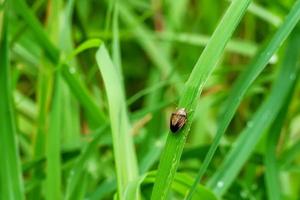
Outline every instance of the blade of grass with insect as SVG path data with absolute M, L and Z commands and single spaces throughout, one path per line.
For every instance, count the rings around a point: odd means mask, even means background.
M 170 187 L 177 169 L 185 142 L 187 136 L 190 128 L 193 117 L 193 111 L 196 107 L 197 101 L 205 83 L 216 66 L 224 51 L 226 44 L 229 40 L 242 17 L 245 13 L 246 9 L 250 2 L 250 0 L 245 0 L 241 1 L 233 1 L 230 5 L 218 26 L 213 34 L 211 39 L 198 60 L 186 84 L 179 102 L 179 108 L 185 108 L 188 113 L 188 118 L 187 123 L 183 129 L 183 130 L 176 134 L 169 133 L 165 148 L 162 154 L 158 170 L 158 174 L 154 186 L 151 199 L 155 200 L 160 199 L 166 199 L 170 189 Z
M 94 100 L 88 92 L 88 90 L 81 80 L 79 79 L 78 75 L 74 69 L 75 68 L 70 67 L 66 64 L 62 64 L 62 73 L 63 77 L 66 81 L 72 92 L 77 99 L 93 119 L 93 122 L 99 125 L 101 121 L 105 121 L 106 119 L 104 115 L 97 105 Z M 45 31 L 42 27 L 38 20 L 31 11 L 26 4 L 24 0 L 12 0 L 13 7 L 15 12 L 20 15 L 32 30 L 36 38 L 36 42 L 46 51 L 46 55 L 55 66 L 59 61 L 59 52 L 57 48 L 52 44 L 47 35 Z
M 17 130 L 13 107 L 12 103 L 13 101 L 10 70 L 11 70 L 9 63 L 8 38 L 8 24 L 6 20 L 6 14 L 3 9 L 0 13 L 0 53 L 0 89 L 1 93 L 0 110 L 0 116 L 1 120 L 0 127 L 0 158 L 1 162 L 0 169 L 0 199 L 24 199 L 23 188 L 23 181 L 22 177 L 20 160 L 17 142 Z M 8 6 L 6 1 L 6 5 L 4 7 Z
M 269 97 L 262 105 L 249 122 L 247 126 L 241 134 L 233 147 L 227 155 L 223 164 L 219 167 L 217 172 L 214 175 L 209 181 L 208 184 L 215 192 L 220 197 L 230 186 L 240 170 L 243 165 L 247 160 L 251 153 L 254 149 L 261 136 L 264 132 L 271 124 L 278 113 L 290 88 L 295 84 L 295 76 L 298 72 L 299 66 L 296 65 L 299 55 L 290 52 L 296 47 L 290 46 L 289 54 L 285 58 L 279 76 L 273 85 L 271 93 Z M 300 1 L 296 1 L 294 9 L 290 12 L 292 13 L 297 12 L 300 19 Z M 244 79 L 245 82 L 248 79 Z M 300 45 L 298 44 L 292 44 L 295 45 Z
M 98 50 L 96 54 L 96 60 L 100 71 L 103 78 L 108 101 L 111 126 L 113 142 L 114 153 L 114 157 L 116 165 L 117 176 L 118 186 L 118 194 L 120 199 L 123 199 L 124 192 L 127 185 L 131 181 L 135 180 L 138 176 L 138 170 L 136 156 L 131 131 L 126 105 L 125 95 L 121 81 L 122 80 L 119 73 L 117 68 L 114 66 L 104 45 L 101 45 Z
M 231 93 L 228 98 L 225 107 L 224 105 L 225 110 L 221 113 L 218 127 L 217 131 L 216 136 L 203 163 L 200 168 L 195 181 L 195 184 L 199 183 L 207 168 L 219 144 L 222 137 L 241 101 L 247 90 L 256 78 L 261 72 L 265 67 L 273 55 L 290 33 L 297 23 L 299 19 L 299 5 L 299 0 L 294 6 L 290 13 L 285 20 L 266 47 L 259 52 L 247 69 L 242 75 L 240 75 L 233 88 Z

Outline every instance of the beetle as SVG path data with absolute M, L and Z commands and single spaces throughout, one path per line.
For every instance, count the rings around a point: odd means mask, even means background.
M 171 132 L 175 133 L 179 131 L 185 124 L 187 120 L 187 113 L 185 109 L 186 108 L 181 108 L 177 110 L 175 111 L 177 112 L 173 112 L 171 115 L 170 120 L 170 128 Z

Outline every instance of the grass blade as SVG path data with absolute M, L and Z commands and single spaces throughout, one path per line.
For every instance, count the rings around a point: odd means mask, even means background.
M 246 161 L 250 155 L 262 134 L 271 124 L 279 111 L 290 88 L 293 86 L 295 79 L 290 77 L 295 77 L 295 75 L 299 70 L 296 64 L 298 55 L 292 55 L 295 56 L 292 60 L 288 57 L 282 65 L 282 69 L 280 72 L 279 76 L 273 86 L 270 96 L 263 104 L 255 114 L 252 120 L 250 120 L 248 126 L 244 130 L 234 146 L 228 154 L 224 161 L 222 165 L 209 182 L 208 184 L 213 188 L 217 195 L 222 195 L 229 187 L 243 165 Z M 300 1 L 297 1 L 294 8 L 291 12 L 292 13 L 300 16 Z M 249 72 L 248 76 L 252 75 Z
M 95 151 L 100 139 L 101 139 L 102 132 L 107 129 L 107 125 L 105 125 L 99 129 L 95 134 L 91 142 L 87 144 L 86 145 L 84 149 L 82 151 L 69 175 L 68 180 L 65 199 L 67 200 L 72 199 L 78 199 L 77 191 L 79 191 L 81 177 L 84 176 L 84 171 L 87 162 L 90 157 Z
M 176 134 L 169 134 L 167 140 L 166 145 L 161 158 L 158 171 L 158 175 L 154 186 L 151 199 L 165 199 L 167 196 L 169 191 L 175 174 L 180 161 L 181 154 L 190 128 L 193 117 L 193 113 L 192 110 L 195 110 L 197 101 L 205 83 L 220 59 L 220 57 L 224 51 L 226 45 L 237 25 L 246 11 L 246 9 L 250 2 L 250 0 L 244 0 L 242 1 L 235 1 L 231 4 L 214 33 L 209 43 L 204 50 L 196 64 L 186 84 L 179 103 L 179 108 L 185 108 L 189 114 L 188 121 L 183 130 Z
M 115 160 L 116 164 L 117 177 L 118 185 L 118 190 L 119 198 L 122 199 L 127 185 L 131 181 L 135 180 L 138 175 L 138 170 L 136 158 L 132 136 L 130 133 L 131 128 L 129 122 L 124 91 L 122 87 L 121 78 L 116 67 L 114 66 L 104 45 L 101 45 L 99 49 L 96 54 L 96 60 L 103 78 L 107 95 L 108 102 L 113 142 Z
M 266 144 L 265 160 L 265 164 L 266 170 L 265 179 L 267 191 L 268 196 L 270 200 L 279 200 L 283 198 L 281 191 L 281 187 L 279 177 L 280 168 L 279 167 L 279 163 L 276 156 L 277 149 L 277 145 L 279 142 L 281 130 L 283 126 L 288 110 L 292 97 L 296 85 L 295 83 L 290 90 L 281 110 L 278 115 L 276 119 L 273 123 L 269 131 Z M 289 45 L 286 51 L 285 63 L 291 65 L 300 65 L 297 63 L 300 53 L 300 43 L 299 30 L 295 30 L 295 31 L 290 40 Z M 299 72 L 295 77 L 296 81 L 299 77 Z M 294 61 L 295 63 L 291 63 Z
M 62 104 L 61 99 L 62 95 L 61 86 L 61 78 L 58 71 L 55 77 L 54 94 L 50 116 L 49 131 L 47 135 L 46 144 L 46 157 L 47 161 L 46 172 L 46 199 L 50 200 L 53 199 L 61 199 L 62 195 L 61 194 L 61 162 L 60 164 L 61 139 L 60 134 L 61 136 L 62 121 L 61 117 Z
M 0 87 L 1 94 L 0 109 L 0 117 L 1 121 L 0 128 L 0 158 L 1 162 L 0 169 L 0 199 L 24 199 L 23 188 L 23 183 L 20 165 L 20 161 L 17 143 L 17 131 L 14 113 L 13 104 L 12 106 L 13 99 L 10 70 L 9 62 L 8 43 L 8 31 L 7 27 L 6 14 L 4 11 L 0 11 L 0 24 L 1 28 L 0 37 Z M 7 7 L 7 3 L 5 6 Z
M 157 174 L 156 172 L 148 172 L 135 181 L 133 182 L 127 187 L 126 192 L 126 199 L 130 200 L 133 199 L 137 199 L 137 191 L 136 189 L 140 187 L 143 183 L 153 183 Z M 175 176 L 174 181 L 172 184 L 172 189 L 183 196 L 184 196 L 187 191 L 192 184 L 192 178 L 186 174 L 182 173 L 177 173 Z M 209 190 L 203 186 L 199 185 L 198 185 L 196 189 L 196 192 L 195 199 L 215 200 L 217 199 L 215 195 Z
M 180 42 L 180 43 L 184 43 L 192 45 L 203 46 L 207 45 L 211 37 L 204 35 L 189 33 L 181 33 L 167 32 L 163 32 L 158 34 L 158 38 L 162 40 Z M 228 42 L 228 44 L 225 48 L 227 51 L 247 56 L 252 56 L 256 53 L 257 49 L 257 46 L 253 43 L 240 40 L 236 39 L 233 39 Z

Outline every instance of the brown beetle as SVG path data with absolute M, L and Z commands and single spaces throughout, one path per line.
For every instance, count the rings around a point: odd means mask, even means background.
M 171 115 L 170 122 L 170 130 L 174 133 L 175 133 L 182 128 L 185 124 L 187 120 L 187 113 L 185 109 L 183 108 L 178 109 L 175 113 L 174 111 Z

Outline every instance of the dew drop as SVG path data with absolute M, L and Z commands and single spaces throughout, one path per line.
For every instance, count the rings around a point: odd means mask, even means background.
M 163 144 L 162 140 L 158 140 L 155 142 L 155 146 L 158 147 L 162 147 L 163 145 Z
M 278 59 L 279 58 L 275 55 L 274 55 L 270 58 L 269 62 L 270 64 L 274 64 L 277 63 Z
M 289 76 L 290 80 L 293 80 L 291 81 L 295 80 L 296 76 L 294 73 Z
M 222 181 L 218 181 L 217 183 L 217 187 L 220 188 L 222 188 L 224 186 L 224 182 Z
M 247 127 L 251 128 L 253 126 L 253 122 L 252 121 L 248 121 L 247 123 Z
M 75 74 L 76 73 L 76 69 L 74 67 L 70 67 L 72 68 L 69 68 L 69 72 L 72 74 Z
M 240 196 L 244 199 L 246 199 L 248 197 L 247 192 L 243 190 L 243 191 L 240 192 Z

